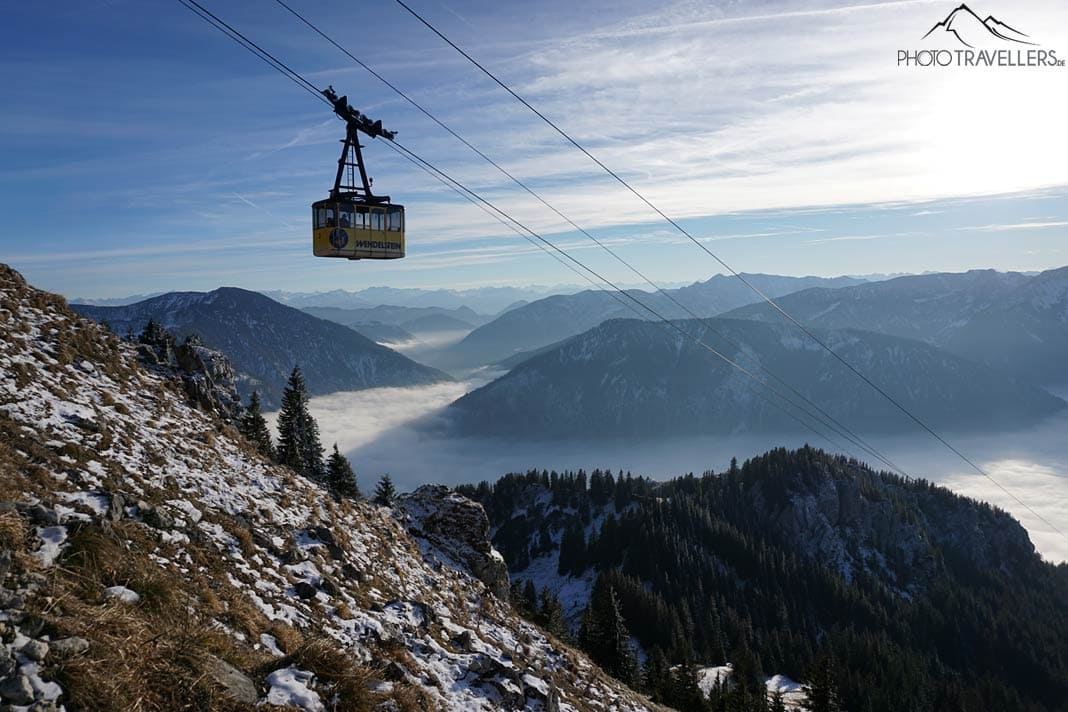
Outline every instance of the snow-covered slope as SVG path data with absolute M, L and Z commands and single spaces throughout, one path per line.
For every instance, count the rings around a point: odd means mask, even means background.
M 224 422 L 188 406 L 173 381 L 139 367 L 132 347 L 68 309 L 62 299 L 29 288 L 17 273 L 0 264 L 0 501 L 0 543 L 14 555 L 2 568 L 0 606 L 4 640 L 15 629 L 20 652 L 12 678 L 39 700 L 54 698 L 68 709 L 253 709 L 259 704 L 291 704 L 303 709 L 486 710 L 513 709 L 638 710 L 654 707 L 601 673 L 584 658 L 523 621 L 437 543 L 414 539 L 391 511 L 361 502 L 333 501 L 316 485 L 262 459 Z
M 74 306 L 74 310 L 99 322 L 106 322 L 117 334 L 138 333 L 151 318 L 180 337 L 196 333 L 209 346 L 225 352 L 238 372 L 238 390 L 246 397 L 253 389 L 258 389 L 266 406 L 278 406 L 287 377 L 295 365 L 299 365 L 313 394 L 387 386 L 421 385 L 448 379 L 445 374 L 417 363 L 372 341 L 353 330 L 278 303 L 258 293 L 234 288 L 221 288 L 208 293 L 190 292 L 169 293 L 132 305 L 117 307 Z

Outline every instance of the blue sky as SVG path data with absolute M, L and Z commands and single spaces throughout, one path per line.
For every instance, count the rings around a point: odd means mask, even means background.
M 950 2 L 610 2 L 448 2 L 413 0 L 413 6 L 488 65 L 740 271 L 828 275 L 993 268 L 1035 270 L 1068 265 L 1068 165 L 1065 159 L 1068 69 L 896 67 L 896 49 L 921 47 L 920 36 L 957 4 Z M 576 276 L 375 141 L 364 151 L 377 187 L 408 207 L 409 258 L 387 263 L 316 260 L 310 256 L 309 206 L 330 188 L 343 125 L 321 105 L 176 3 L 113 1 L 8 4 L 0 34 L 0 80 L 5 108 L 0 117 L 0 260 L 11 263 L 37 285 L 72 296 L 100 297 L 225 285 L 301 291 L 381 285 L 419 287 L 577 283 Z M 676 283 L 706 278 L 720 269 L 393 3 L 292 1 L 314 22 L 658 281 Z M 270 1 L 204 0 L 207 6 L 320 85 L 332 84 L 357 107 L 399 131 L 399 139 L 621 283 L 638 280 Z M 1030 32 L 1039 44 L 1068 58 L 1068 7 L 1058 2 L 977 0 L 974 8 Z

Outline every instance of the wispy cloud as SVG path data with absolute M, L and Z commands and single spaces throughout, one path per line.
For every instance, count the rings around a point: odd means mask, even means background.
M 918 233 L 908 233 L 898 232 L 896 233 L 856 235 L 847 235 L 807 240 L 805 244 L 809 245 L 826 243 L 844 241 L 865 241 L 910 236 Z
M 966 230 L 982 232 L 1006 232 L 1022 230 L 1032 230 L 1062 227 L 1068 226 L 1068 221 L 1046 221 L 1044 222 L 1025 222 L 1009 224 L 995 224 L 962 228 Z
M 942 212 L 944 202 L 979 197 L 977 207 L 1011 194 L 1015 201 L 1042 200 L 1068 184 L 1068 164 L 1056 158 L 1068 96 L 1051 88 L 1058 72 L 988 71 L 918 71 L 895 66 L 895 50 L 945 13 L 940 3 L 927 1 L 706 3 L 678 0 L 654 5 L 593 0 L 546 19 L 519 3 L 486 8 L 451 0 L 441 19 L 464 45 L 668 214 L 751 271 L 864 271 L 862 263 L 819 262 L 797 251 L 818 240 L 855 239 L 860 256 L 861 236 L 915 229 L 905 221 Z M 292 281 L 334 287 L 360 279 L 418 284 L 479 281 L 478 266 L 498 278 L 530 282 L 572 277 L 493 219 L 372 140 L 364 152 L 377 187 L 408 207 L 410 257 L 401 264 L 344 270 L 292 259 L 294 249 L 307 253 L 307 207 L 332 185 L 341 123 L 220 37 L 212 47 L 242 58 L 220 72 L 216 53 L 173 59 L 172 45 L 189 43 L 186 26 L 147 49 L 116 43 L 87 86 L 68 86 L 86 58 L 25 44 L 20 65 L 0 67 L 0 78 L 11 78 L 34 66 L 40 83 L 13 83 L 12 141 L 0 141 L 5 157 L 0 183 L 18 233 L 55 236 L 48 244 L 11 243 L 9 249 L 27 265 L 124 260 L 129 278 L 158 269 L 169 256 L 238 253 L 252 240 L 231 233 L 252 223 L 265 240 L 256 256 Z M 646 249 L 641 258 L 660 262 L 660 279 L 700 279 L 713 267 L 693 258 L 693 244 L 667 230 L 660 217 L 502 91 L 432 39 L 386 20 L 381 34 L 344 43 L 588 231 L 630 235 L 620 249 Z M 573 228 L 340 55 L 294 35 L 289 25 L 261 21 L 250 8 L 235 3 L 235 17 L 319 83 L 346 87 L 359 105 L 400 131 L 403 142 L 537 231 L 592 254 Z M 1068 41 L 1068 6 L 1054 0 L 1035 0 L 1013 11 L 1022 26 L 1043 27 L 1042 41 L 1052 47 Z M 1067 217 L 1046 206 L 1021 213 L 992 211 L 968 220 L 1039 234 Z M 41 87 L 66 82 L 84 133 L 40 102 Z M 897 225 L 842 224 L 838 219 L 859 206 L 900 208 Z M 51 194 L 67 213 L 39 224 L 16 211 L 28 197 Z M 128 20 L 119 13 L 101 18 L 100 30 L 122 36 Z M 1025 106 L 1027 126 L 1009 141 L 990 141 L 1021 122 Z M 947 216 L 929 223 L 957 234 L 960 220 Z M 988 267 L 1023 251 L 983 253 Z M 886 265 L 892 271 L 931 268 L 917 263 Z M 149 52 L 151 62 L 125 56 L 133 51 Z M 783 251 L 756 249 L 770 238 Z M 740 219 L 760 210 L 762 223 Z M 239 259 L 225 264 L 241 276 Z M 227 235 L 219 246 L 205 237 Z M 510 41 L 522 26 L 523 42 Z

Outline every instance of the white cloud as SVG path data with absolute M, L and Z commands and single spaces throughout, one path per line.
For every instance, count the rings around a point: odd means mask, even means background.
M 995 224 L 965 228 L 964 229 L 972 231 L 989 232 L 1004 232 L 1022 230 L 1042 229 L 1068 226 L 1068 222 L 1064 221 L 1047 221 L 1043 222 L 1027 222 L 1011 224 Z
M 659 479 L 712 469 L 723 471 L 733 455 L 741 460 L 778 446 L 798 447 L 811 438 L 804 435 L 741 435 L 715 438 L 699 437 L 640 442 L 592 441 L 552 442 L 495 440 L 447 436 L 433 426 L 443 424 L 446 405 L 495 375 L 482 372 L 476 380 L 409 388 L 381 388 L 312 398 L 310 408 L 320 426 L 323 444 L 329 448 L 335 441 L 350 458 L 366 490 L 382 472 L 390 472 L 399 486 L 410 489 L 426 482 L 471 483 L 526 469 L 620 468 Z M 1062 414 L 1024 432 L 950 437 L 953 444 L 974 459 L 1000 484 L 1063 532 L 1068 532 L 1068 443 L 1063 436 L 1068 417 Z M 1050 561 L 1068 561 L 1068 540 L 992 482 L 979 475 L 941 445 L 926 436 L 872 437 L 867 440 L 911 475 L 938 483 L 960 494 L 986 501 L 1007 510 L 1024 525 L 1039 552 Z M 267 414 L 273 428 L 277 414 Z
M 1058 81 L 1055 71 L 973 70 L 920 71 L 895 66 L 896 47 L 914 45 L 919 34 L 942 10 L 937 3 L 905 2 L 765 13 L 756 18 L 698 17 L 690 4 L 541 47 L 513 61 L 533 65 L 534 73 L 519 90 L 675 218 L 753 209 L 894 201 L 907 202 L 1043 188 L 1068 183 L 1068 164 L 1053 159 L 1047 147 L 1059 143 L 1068 98 L 1052 88 Z M 590 227 L 652 221 L 655 215 L 532 117 L 509 122 L 513 144 L 501 160 L 516 174 L 536 181 L 569 180 L 544 190 L 548 198 L 581 224 Z M 1068 17 L 1064 6 L 1035 2 L 1027 13 L 1017 12 L 1025 24 L 1053 28 Z M 491 168 L 477 174 L 502 189 L 504 202 L 516 198 Z

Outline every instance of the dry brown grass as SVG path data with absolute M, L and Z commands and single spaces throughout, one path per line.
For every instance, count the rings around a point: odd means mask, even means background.
M 0 549 L 6 549 L 14 552 L 18 552 L 26 547 L 27 530 L 21 517 L 15 512 L 0 512 Z
M 241 550 L 243 555 L 246 559 L 250 559 L 256 552 L 255 546 L 252 533 L 249 529 L 241 526 L 234 525 L 230 533 L 235 537 Z
M 400 712 L 428 712 L 441 709 L 426 692 L 419 688 L 403 683 L 395 683 L 388 698 L 394 702 Z
M 279 648 L 285 653 L 293 653 L 304 643 L 304 639 L 300 632 L 294 628 L 281 622 L 276 620 L 269 623 L 265 632 L 269 633 L 277 640 Z
M 228 699 L 203 672 L 204 656 L 215 655 L 246 669 L 261 661 L 250 650 L 239 647 L 234 639 L 214 628 L 210 617 L 190 608 L 195 602 L 192 591 L 203 582 L 191 581 L 157 565 L 144 554 L 154 547 L 150 532 L 133 522 L 119 522 L 110 532 L 92 525 L 73 530 L 58 568 L 53 571 L 47 597 L 35 598 L 31 605 L 48 604 L 37 610 L 56 636 L 78 635 L 90 641 L 89 654 L 61 662 L 54 675 L 64 688 L 67 709 L 136 712 L 175 710 L 221 710 L 225 712 L 253 709 Z M 111 585 L 125 585 L 140 594 L 140 601 L 132 605 L 100 597 L 103 589 Z
M 65 690 L 67 709 L 141 712 L 151 710 L 250 710 L 255 708 L 228 699 L 201 671 L 205 653 L 234 658 L 233 646 L 228 637 L 190 618 L 183 610 L 148 614 L 145 609 L 120 603 L 93 606 L 78 598 L 66 598 L 62 604 L 62 617 L 55 622 L 67 634 L 76 634 L 91 641 L 89 654 L 64 662 L 55 675 Z
M 22 362 L 17 362 L 11 365 L 11 372 L 14 374 L 16 386 L 19 389 L 24 388 L 32 382 L 35 374 L 35 370 L 27 364 Z
M 366 712 L 372 708 L 372 696 L 368 688 L 374 676 L 370 669 L 353 661 L 351 654 L 344 652 L 329 638 L 318 637 L 308 640 L 282 658 L 277 658 L 258 670 L 264 676 L 271 671 L 291 665 L 313 672 L 321 684 L 329 691 L 326 696 L 336 695 L 337 702 L 333 709 L 355 712 Z

